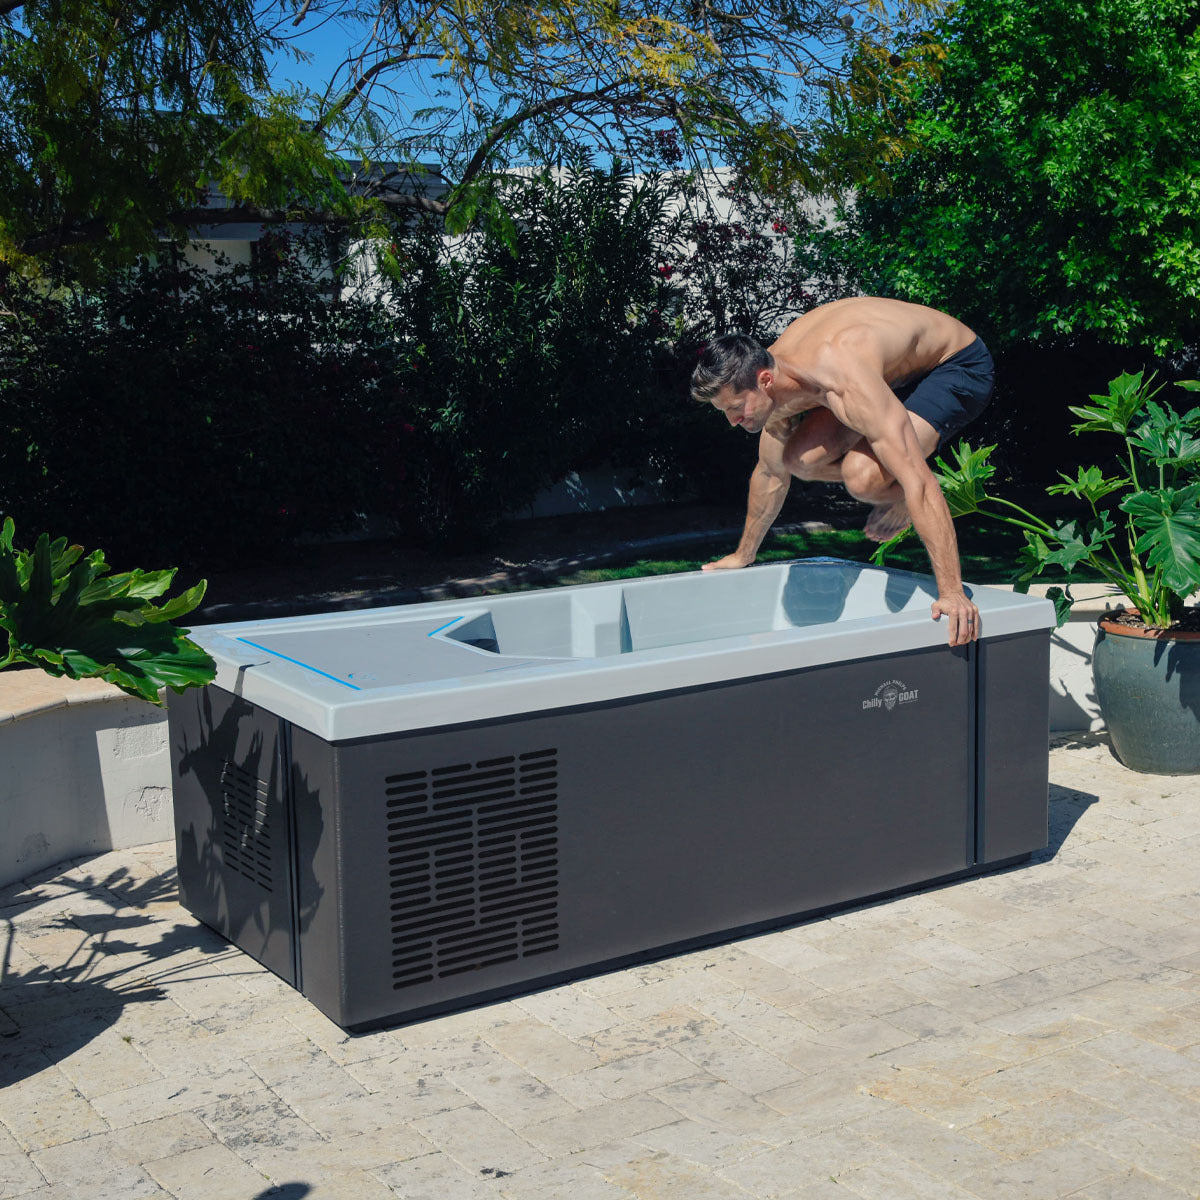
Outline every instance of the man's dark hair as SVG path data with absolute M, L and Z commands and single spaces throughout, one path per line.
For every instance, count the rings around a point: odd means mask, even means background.
M 708 343 L 694 369 L 691 380 L 691 395 L 697 401 L 710 402 L 728 385 L 736 394 L 757 388 L 757 375 L 760 370 L 774 368 L 775 362 L 770 352 L 752 337 L 742 334 L 731 334 L 719 337 Z

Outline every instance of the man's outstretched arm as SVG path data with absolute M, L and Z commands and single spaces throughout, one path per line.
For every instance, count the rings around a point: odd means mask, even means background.
M 707 570 L 745 567 L 754 563 L 759 548 L 771 526 L 779 514 L 790 488 L 791 476 L 783 464 L 783 446 L 775 437 L 764 432 L 760 437 L 759 458 L 750 480 L 747 515 L 742 535 L 737 548 L 732 554 L 704 565 L 702 569 Z
M 932 606 L 933 617 L 947 617 L 949 645 L 961 645 L 977 638 L 981 629 L 978 609 L 963 591 L 960 560 L 953 523 L 946 500 L 924 457 L 907 412 L 872 364 L 856 356 L 830 370 L 829 407 L 844 423 L 862 433 L 878 462 L 900 485 L 914 527 L 927 550 L 940 595 Z

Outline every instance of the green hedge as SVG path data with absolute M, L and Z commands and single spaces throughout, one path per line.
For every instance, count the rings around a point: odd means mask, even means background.
M 102 546 L 118 557 L 157 557 L 218 564 L 262 552 L 301 530 L 337 525 L 388 488 L 384 445 L 401 443 L 406 424 L 401 351 L 376 305 L 332 304 L 318 293 L 295 255 L 282 251 L 263 266 L 208 272 L 165 264 L 144 267 L 123 283 L 97 292 L 46 296 L 10 277 L 3 283 L 3 305 L 11 314 L 0 326 L 0 508 L 23 526 Z
M 296 535 L 330 532 L 366 513 L 390 517 L 397 533 L 456 546 L 484 542 L 498 521 L 574 468 L 652 463 L 683 483 L 703 461 L 722 425 L 685 398 L 689 351 L 677 355 L 665 315 L 678 306 L 671 282 L 654 268 L 673 231 L 664 187 L 614 171 L 579 171 L 561 183 L 534 179 L 514 195 L 516 243 L 483 230 L 462 241 L 450 257 L 436 224 L 401 227 L 384 255 L 391 295 L 335 297 L 306 270 L 306 250 L 282 237 L 261 244 L 254 266 L 205 270 L 168 263 L 148 265 L 103 289 L 46 294 L 9 274 L 0 286 L 0 512 L 12 514 L 22 526 L 102 546 L 117 557 L 163 558 L 211 570 L 286 547 Z

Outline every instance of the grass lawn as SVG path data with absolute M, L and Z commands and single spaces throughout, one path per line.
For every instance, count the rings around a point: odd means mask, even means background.
M 1022 540 L 1020 532 L 1002 526 L 979 523 L 968 525 L 959 522 L 956 526 L 964 579 L 976 583 L 1010 583 L 1014 581 Z M 835 530 L 825 532 L 773 533 L 768 536 L 758 556 L 758 563 L 824 555 L 868 563 L 876 546 L 856 530 Z M 562 577 L 555 582 L 564 585 L 616 580 L 697 570 L 704 564 L 731 551 L 734 546 L 727 540 L 694 546 L 695 557 L 664 559 L 642 558 L 618 566 L 578 571 Z M 925 573 L 931 570 L 922 542 L 911 532 L 909 536 L 888 553 L 886 566 Z M 1045 574 L 1037 582 L 1062 582 Z

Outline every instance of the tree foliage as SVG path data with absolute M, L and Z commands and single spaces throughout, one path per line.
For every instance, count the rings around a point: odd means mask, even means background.
M 336 529 L 362 511 L 385 511 L 394 500 L 389 486 L 407 449 L 402 379 L 408 365 L 389 313 L 378 303 L 334 298 L 315 283 L 300 249 L 283 238 L 263 242 L 256 264 L 208 271 L 164 261 L 112 277 L 102 285 L 45 290 L 14 275 L 0 281 L 0 363 L 0 513 L 10 514 L 23 526 L 104 546 L 116 559 L 174 561 L 192 569 L 200 563 L 230 562 L 266 553 L 303 529 Z
M 691 485 L 710 483 L 715 446 L 729 454 L 729 431 L 686 397 L 686 380 L 694 363 L 671 358 L 678 285 L 658 269 L 676 257 L 678 220 L 660 180 L 633 181 L 625 168 L 536 176 L 511 197 L 517 254 L 499 233 L 481 229 L 458 240 L 451 255 L 437 217 L 398 226 L 387 249 L 390 295 L 373 286 L 333 293 L 312 277 L 306 247 L 283 237 L 264 241 L 254 264 L 208 270 L 162 261 L 93 285 L 47 290 L 17 276 L 0 277 L 0 428 L 0 509 L 22 525 L 104 546 L 120 560 L 159 559 L 209 571 L 291 548 L 296 537 L 357 528 L 362 513 L 387 520 L 401 537 L 479 543 L 500 522 L 571 471 L 609 463 L 689 473 Z
M 449 189 L 408 196 L 409 203 L 450 218 L 451 232 L 464 229 L 481 209 L 499 207 L 493 180 L 515 163 L 548 163 L 584 152 L 619 153 L 625 160 L 646 165 L 669 155 L 740 163 L 758 181 L 812 186 L 838 174 L 856 176 L 903 149 L 903 136 L 882 124 L 840 141 L 832 155 L 822 140 L 832 110 L 868 102 L 888 112 L 936 62 L 938 49 L 921 31 L 941 0 L 772 0 L 716 6 L 704 0 L 355 0 L 0 0 L 0 140 L 13 169 L 0 186 L 0 257 L 29 264 L 117 261 L 149 248 L 163 231 L 194 224 L 205 184 L 215 180 L 233 201 L 272 211 L 294 205 L 367 221 L 380 215 L 376 193 L 419 165 L 435 163 Z M 349 38 L 352 50 L 323 87 L 280 86 L 268 73 L 269 57 L 302 52 L 304 36 Z M 347 161 L 363 166 L 347 180 Z
M 817 302 L 816 290 L 797 262 L 795 242 L 801 228 L 811 227 L 818 218 L 811 204 L 807 213 L 758 193 L 734 172 L 691 173 L 671 180 L 680 201 L 680 247 L 660 264 L 659 272 L 679 285 L 679 338 L 693 344 L 732 332 L 747 333 L 769 345 L 790 321 Z
M 586 169 L 532 176 L 512 197 L 516 251 L 500 231 L 472 233 L 447 254 L 436 218 L 398 229 L 390 256 L 396 331 L 403 340 L 411 367 L 403 382 L 417 437 L 406 463 L 406 489 L 426 534 L 459 542 L 482 540 L 499 522 L 570 471 L 614 461 L 640 465 L 668 420 L 657 375 L 673 289 L 656 267 L 674 243 L 676 223 L 668 207 L 668 191 L 656 177 L 635 181 L 619 163 L 610 170 Z
M 939 79 L 920 82 L 904 114 L 904 130 L 916 147 L 885 168 L 886 189 L 859 194 L 844 230 L 828 236 L 819 251 L 866 290 L 922 302 L 959 314 L 1000 343 L 1028 338 L 1059 345 L 1087 336 L 1101 343 L 1151 346 L 1161 351 L 1195 342 L 1200 326 L 1200 13 L 1193 0 L 961 0 L 936 30 L 947 52 Z M 891 116 L 859 108 L 842 125 L 892 126 Z
M 327 95 L 315 99 L 318 125 L 358 108 L 378 153 L 397 157 L 431 155 L 448 169 L 457 189 L 468 188 L 489 167 L 517 156 L 546 160 L 581 145 L 600 147 L 634 162 L 661 151 L 663 135 L 674 134 L 682 151 L 718 151 L 773 182 L 824 179 L 831 167 L 816 135 L 831 102 L 875 102 L 886 107 L 905 94 L 914 69 L 936 58 L 936 49 L 920 32 L 920 19 L 937 7 L 936 0 L 917 0 L 888 7 L 871 0 L 776 0 L 715 6 L 703 0 L 536 0 L 466 0 L 407 0 L 359 9 L 368 20 L 360 46 L 335 75 Z M 344 0 L 311 0 L 305 20 L 346 18 Z M 894 136 L 879 129 L 871 133 L 873 149 L 895 150 Z M 424 106 L 407 97 L 433 92 Z
M 6 169 L 0 176 L 0 263 L 78 273 L 129 259 L 156 246 L 160 236 L 191 224 L 209 181 L 222 178 L 234 200 L 248 193 L 262 203 L 301 202 L 330 187 L 328 153 L 322 140 L 300 126 L 294 104 L 268 94 L 267 52 L 281 44 L 254 0 L 4 0 L 0 0 L 0 143 Z

